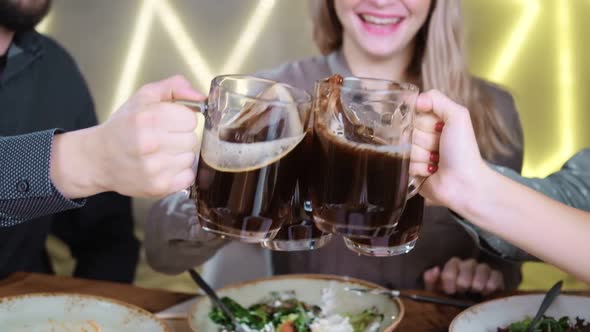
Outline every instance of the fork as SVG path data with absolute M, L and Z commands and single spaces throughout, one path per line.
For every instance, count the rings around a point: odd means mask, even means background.
M 391 296 L 397 298 L 407 298 L 416 301 L 433 303 L 437 304 L 448 305 L 457 307 L 462 308 L 466 308 L 471 306 L 475 304 L 474 302 L 464 301 L 444 298 L 427 296 L 409 293 L 404 293 L 399 290 L 393 290 L 377 288 L 352 288 L 346 287 L 345 290 L 360 295 L 364 294 L 385 295 Z

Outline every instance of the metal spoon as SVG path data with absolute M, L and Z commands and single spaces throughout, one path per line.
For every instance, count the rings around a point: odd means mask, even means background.
M 526 332 L 533 332 L 536 328 L 545 312 L 557 297 L 560 293 L 562 287 L 563 281 L 559 281 L 554 285 L 552 286 L 550 290 L 546 293 L 538 310 L 534 318 L 531 322 Z
M 199 274 L 198 272 L 193 269 L 189 269 L 188 271 L 191 277 L 197 284 L 206 294 L 211 300 L 232 322 L 235 327 L 237 332 L 246 332 L 241 325 L 237 319 L 233 314 L 224 304 L 219 298 L 216 293 L 208 284 Z

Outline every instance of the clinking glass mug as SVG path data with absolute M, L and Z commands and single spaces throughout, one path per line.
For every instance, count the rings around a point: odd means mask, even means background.
M 313 219 L 312 212 L 311 194 L 310 190 L 315 170 L 315 166 L 309 162 L 313 157 L 313 144 L 314 140 L 313 129 L 313 110 L 308 131 L 302 143 L 302 150 L 301 154 L 303 162 L 300 167 L 298 180 L 295 193 L 292 203 L 292 217 L 282 225 L 281 229 L 274 238 L 265 241 L 261 243 L 261 247 L 277 251 L 304 251 L 315 250 L 324 247 L 332 240 L 333 234 L 324 232 L 317 227 Z
M 314 116 L 314 160 L 310 163 L 315 169 L 311 192 L 313 217 L 318 227 L 326 232 L 342 234 L 349 248 L 359 253 L 376 256 L 369 250 L 361 250 L 352 246 L 351 240 L 368 239 L 394 234 L 407 200 L 416 195 L 424 179 L 410 176 L 409 170 L 414 113 L 419 89 L 411 84 L 376 79 L 334 76 L 316 82 L 313 110 Z M 407 248 L 390 248 L 389 254 L 407 252 Z
M 195 183 L 190 189 L 190 196 L 196 203 L 199 222 L 205 231 L 251 243 L 259 243 L 273 238 L 284 223 L 289 221 L 292 216 L 292 203 L 302 159 L 302 143 L 308 131 L 311 108 L 311 96 L 303 90 L 269 80 L 245 75 L 216 76 L 212 81 L 208 98 L 203 102 L 175 101 L 198 110 L 199 123 L 204 123 Z

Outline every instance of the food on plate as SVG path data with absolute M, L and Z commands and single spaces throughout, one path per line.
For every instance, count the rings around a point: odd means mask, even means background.
M 246 308 L 227 296 L 221 299 L 226 306 L 235 316 L 243 329 L 249 332 L 257 331 L 268 332 L 377 332 L 385 316 L 374 307 L 361 309 L 357 312 L 342 314 L 338 314 L 333 311 L 337 304 L 334 294 L 334 289 L 330 287 L 322 290 L 322 302 L 320 306 L 306 303 L 297 299 L 295 291 L 279 292 L 271 292 L 269 296 Z M 209 318 L 218 325 L 221 332 L 232 332 L 236 330 L 230 319 L 219 308 L 214 308 L 209 314 Z
M 552 317 L 544 316 L 535 327 L 534 332 L 590 332 L 590 322 L 587 322 L 583 319 L 576 317 L 575 321 L 566 316 L 562 317 L 558 320 Z M 533 319 L 528 318 L 521 321 L 510 324 L 508 327 L 504 328 L 498 327 L 497 332 L 527 332 L 532 320 Z

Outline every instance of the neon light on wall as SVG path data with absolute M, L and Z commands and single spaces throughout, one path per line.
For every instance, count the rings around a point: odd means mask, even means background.
M 140 9 L 128 52 L 113 103 L 112 111 L 116 110 L 131 94 L 136 87 L 139 70 L 143 61 L 148 36 L 155 18 L 159 19 L 180 55 L 187 65 L 199 89 L 206 91 L 214 74 L 197 45 L 192 39 L 176 11 L 167 0 L 144 0 Z M 265 25 L 275 5 L 275 0 L 261 0 L 249 16 L 249 20 L 240 34 L 234 48 L 230 53 L 220 72 L 227 73 L 239 71 Z
M 520 0 L 524 5 L 524 13 L 521 17 L 513 30 L 509 34 L 510 37 L 500 52 L 487 77 L 491 80 L 497 82 L 504 82 L 509 69 L 514 62 L 516 57 L 522 49 L 526 38 L 538 17 L 540 10 L 539 0 Z
M 54 16 L 50 14 L 44 18 L 36 27 L 36 30 L 41 33 L 46 33 L 48 30 L 52 22 L 53 17 L 51 16 Z
M 144 0 L 137 17 L 132 37 L 129 42 L 129 48 L 123 65 L 112 108 L 112 110 L 116 110 L 132 93 L 136 83 L 138 71 L 142 64 L 144 57 L 143 55 L 149 33 L 153 23 L 153 12 L 155 5 L 155 0 Z
M 200 89 L 204 90 L 208 87 L 210 80 L 213 75 L 210 66 L 201 52 L 201 49 L 194 42 L 185 26 L 178 15 L 175 9 L 170 5 L 169 1 L 159 1 L 155 13 L 160 20 L 177 50 L 187 65 Z
M 557 44 L 555 48 L 557 56 L 558 95 L 556 109 L 557 136 L 559 139 L 557 151 L 544 161 L 538 164 L 538 167 L 532 167 L 530 163 L 526 163 L 522 173 L 527 176 L 544 176 L 558 169 L 562 164 L 566 160 L 574 154 L 576 148 L 575 115 L 576 109 L 574 91 L 574 73 L 572 65 L 573 54 L 571 28 L 570 5 L 571 0 L 559 0 L 556 12 L 557 34 Z
M 247 57 L 246 55 L 250 53 L 252 48 L 269 18 L 270 15 L 276 3 L 276 0 L 261 0 L 255 9 L 238 40 L 231 52 L 220 73 L 225 74 L 229 74 L 238 72 Z

